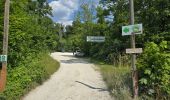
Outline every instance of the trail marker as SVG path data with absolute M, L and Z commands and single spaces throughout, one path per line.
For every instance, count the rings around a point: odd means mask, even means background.
M 105 37 L 103 36 L 87 36 L 87 42 L 105 42 Z
M 0 55 L 0 62 L 6 62 L 7 60 L 7 55 Z
M 137 34 L 142 34 L 143 30 L 141 29 L 143 29 L 142 24 L 136 24 L 134 25 L 122 26 L 122 33 L 123 37 L 125 35 L 131 35 L 132 33 Z
M 142 48 L 129 48 L 131 49 L 126 49 L 126 53 L 132 54 L 135 53 L 142 53 Z

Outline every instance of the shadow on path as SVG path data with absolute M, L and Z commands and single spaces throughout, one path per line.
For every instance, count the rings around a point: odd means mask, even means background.
M 108 89 L 98 88 L 94 87 L 84 83 L 79 81 L 74 81 L 76 82 L 86 86 L 92 89 L 97 89 L 99 91 L 108 91 L 109 93 L 109 90 Z

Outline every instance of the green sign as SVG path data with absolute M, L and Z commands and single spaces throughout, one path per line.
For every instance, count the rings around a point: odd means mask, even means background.
M 6 62 L 7 60 L 7 55 L 0 55 L 0 62 Z
M 126 33 L 129 33 L 129 29 L 130 31 L 129 27 L 125 27 L 123 31 Z
M 134 24 L 136 25 L 123 26 L 122 29 L 122 35 L 131 35 L 132 33 L 137 34 L 142 34 L 142 24 Z

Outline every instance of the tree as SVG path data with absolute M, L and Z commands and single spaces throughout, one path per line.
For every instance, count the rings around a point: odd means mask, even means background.
M 93 57 L 107 61 L 116 65 L 118 65 L 123 59 L 125 64 L 129 64 L 128 56 L 125 53 L 125 49 L 130 47 L 130 38 L 127 36 L 123 37 L 121 27 L 129 24 L 129 4 L 128 0 L 101 0 L 101 5 L 97 8 L 97 12 L 95 22 L 92 16 L 94 15 L 91 13 L 90 6 L 87 4 L 83 5 L 81 10 L 79 12 L 77 18 L 73 23 L 72 27 L 66 31 L 69 35 L 67 39 L 68 39 L 68 43 L 72 45 L 81 47 L 88 56 Z M 170 47 L 170 11 L 169 13 L 170 5 L 170 0 L 149 0 L 151 1 L 146 0 L 140 1 L 142 0 L 135 0 L 135 24 L 139 23 L 143 23 L 143 35 L 136 35 L 136 47 L 144 48 L 144 53 L 137 57 L 140 64 L 139 68 L 140 72 L 140 77 L 139 75 L 140 82 L 143 82 L 144 84 L 139 83 L 141 87 L 149 91 L 149 88 L 155 86 L 150 81 L 154 81 L 158 86 L 160 90 L 156 93 L 149 96 L 155 97 L 161 95 L 157 93 L 162 93 L 166 99 L 169 94 L 169 85 L 167 85 L 169 82 L 169 68 L 165 69 L 165 65 L 169 63 L 168 60 L 165 60 L 166 57 L 163 55 L 169 55 Z M 89 35 L 93 36 L 97 36 L 101 35 L 106 37 L 106 41 L 100 44 L 94 43 L 86 43 L 86 36 L 90 36 Z M 160 76 L 155 74 L 157 73 L 153 73 L 158 79 L 164 79 L 159 82 L 155 82 L 156 80 L 152 77 L 145 73 L 150 73 L 148 70 L 149 67 L 151 71 L 157 69 L 163 71 Z M 164 41 L 166 42 L 166 49 L 161 49 L 161 46 Z M 155 53 L 149 52 L 154 51 L 158 47 L 158 51 Z M 108 19 L 109 16 L 112 16 L 112 20 Z M 151 46 L 148 46 L 148 42 L 152 44 Z M 152 65 L 157 66 L 154 68 L 152 68 Z M 147 84 L 145 78 L 149 81 Z M 166 83 L 166 84 L 162 84 L 161 82 Z M 143 93 L 145 92 L 139 91 Z

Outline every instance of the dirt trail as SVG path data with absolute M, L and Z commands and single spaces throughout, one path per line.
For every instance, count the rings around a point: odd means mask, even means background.
M 95 70 L 95 68 L 93 64 L 89 63 L 83 59 L 79 58 L 75 58 L 72 54 L 73 53 L 61 53 L 57 52 L 51 54 L 52 57 L 57 60 L 60 61 L 60 69 L 51 76 L 51 78 L 42 85 L 33 90 L 27 95 L 25 96 L 23 100 L 113 100 L 110 96 L 108 91 L 105 85 L 99 72 Z

